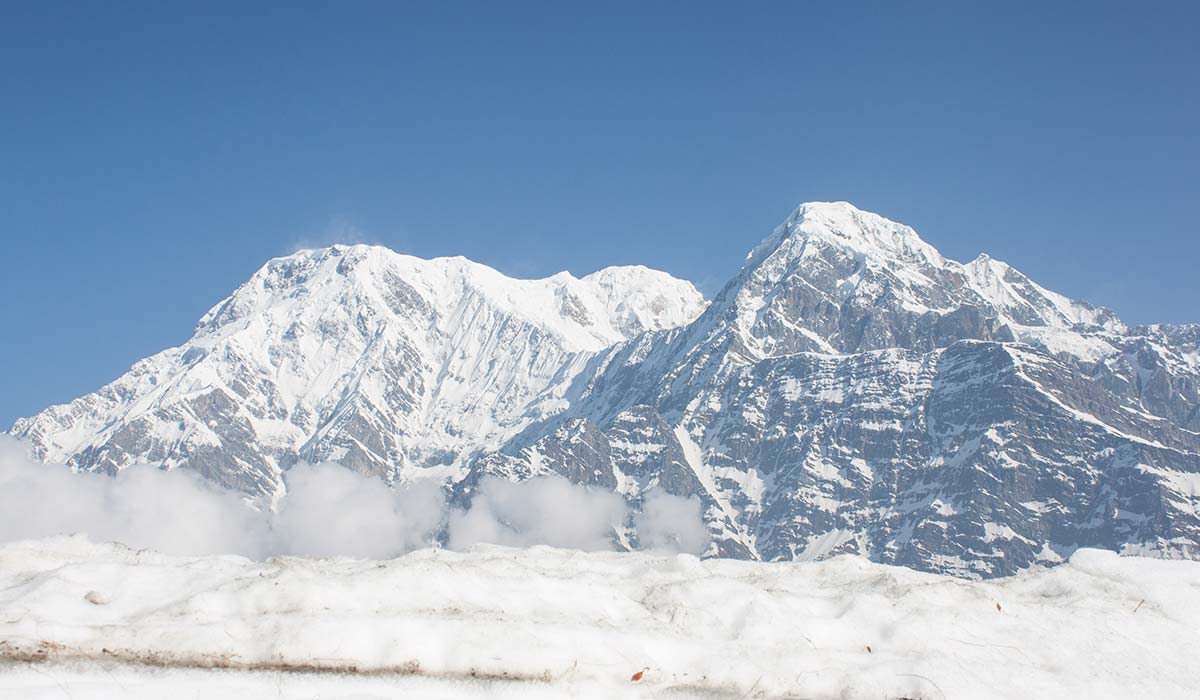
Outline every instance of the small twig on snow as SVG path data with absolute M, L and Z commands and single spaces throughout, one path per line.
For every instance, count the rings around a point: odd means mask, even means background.
M 947 697 L 940 687 L 932 680 L 924 676 L 917 674 L 901 673 L 903 674 L 895 674 L 898 676 L 913 677 L 921 679 L 929 683 L 936 689 L 944 700 L 946 700 Z

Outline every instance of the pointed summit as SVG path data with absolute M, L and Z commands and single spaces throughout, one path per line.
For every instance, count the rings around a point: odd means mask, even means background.
M 1003 338 L 993 312 L 976 307 L 977 296 L 971 291 L 959 264 L 947 260 L 910 227 L 857 208 L 846 202 L 810 202 L 801 205 L 750 254 L 740 274 L 717 298 L 726 306 L 726 315 L 751 359 L 801 352 L 841 353 L 901 346 L 927 350 L 964 338 L 985 339 Z
M 747 266 L 751 266 L 776 253 L 803 254 L 804 246 L 811 241 L 849 251 L 857 257 L 890 258 L 934 265 L 944 264 L 945 260 L 935 248 L 922 240 L 914 229 L 871 212 L 862 210 L 847 202 L 806 202 L 796 208 L 783 224 L 748 255 Z
M 1038 343 L 1047 337 L 1040 329 L 1069 329 L 1078 325 L 1120 329 L 1120 321 L 1110 312 L 1047 290 L 1007 264 L 984 254 L 966 265 L 945 258 L 910 227 L 842 202 L 811 202 L 800 205 L 774 232 L 750 253 L 739 275 L 717 296 L 716 306 L 737 338 L 741 354 L 751 360 L 799 352 L 844 353 L 895 347 L 925 351 L 961 340 L 1021 340 Z

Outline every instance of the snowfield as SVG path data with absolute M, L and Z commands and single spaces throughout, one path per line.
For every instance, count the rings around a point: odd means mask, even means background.
M 921 573 L 846 556 L 820 562 L 766 563 L 673 556 L 480 547 L 466 553 L 424 549 L 390 561 L 276 558 L 260 562 L 233 556 L 183 557 L 90 542 L 80 536 L 0 545 L 0 698 L 269 698 L 334 697 L 477 698 L 954 698 L 1194 698 L 1200 677 L 1200 563 L 1126 557 L 1098 550 L 1078 550 L 1065 565 L 982 582 Z

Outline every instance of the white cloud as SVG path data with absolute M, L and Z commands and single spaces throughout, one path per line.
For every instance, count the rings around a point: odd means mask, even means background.
M 442 520 L 445 507 L 444 493 L 436 483 L 426 482 L 391 488 L 378 478 L 364 476 L 333 463 L 315 465 L 299 464 L 285 473 L 286 494 L 272 522 L 276 548 L 282 553 L 315 556 L 348 556 L 366 558 L 389 558 L 423 546 L 429 546 Z
M 477 543 L 489 543 L 520 547 L 542 544 L 558 547 L 592 550 L 612 549 L 612 533 L 622 525 L 627 516 L 626 504 L 617 494 L 576 485 L 558 476 L 541 476 L 519 483 L 513 483 L 493 477 L 485 477 L 481 481 L 468 510 L 451 512 L 449 523 L 449 546 L 454 549 L 463 549 Z
M 189 471 L 161 471 L 150 467 L 131 467 L 114 477 L 100 474 L 75 474 L 65 466 L 41 464 L 29 459 L 21 442 L 0 434 L 0 540 L 27 539 L 67 533 L 84 532 L 96 541 L 118 541 L 135 548 L 150 548 L 167 553 L 194 554 L 236 553 L 254 557 L 267 553 L 269 536 L 263 517 L 244 504 L 238 496 L 217 490 Z
M 280 554 L 390 558 L 433 543 L 444 525 L 449 547 L 461 550 L 479 542 L 521 547 L 541 544 L 587 550 L 613 549 L 615 535 L 631 521 L 627 505 L 619 494 L 577 485 L 557 476 L 542 476 L 517 484 L 490 476 L 482 479 L 468 508 L 448 510 L 442 487 L 431 481 L 394 487 L 331 463 L 294 466 L 285 473 L 286 490 L 274 513 L 256 511 L 238 495 L 218 489 L 189 470 L 164 471 L 148 466 L 129 467 L 116 475 L 71 472 L 66 466 L 40 463 L 28 457 L 22 443 L 0 434 L 0 542 L 82 532 L 95 541 L 117 541 L 136 548 L 149 548 L 168 553 L 194 555 L 230 553 L 256 558 Z M 632 517 L 642 548 L 702 553 L 710 540 L 700 516 L 700 502 L 655 491 L 647 495 L 642 512 Z
M 702 554 L 709 546 L 711 539 L 702 517 L 700 500 L 695 497 L 686 498 L 673 495 L 655 488 L 646 495 L 640 512 L 634 516 L 634 524 L 642 549 L 660 550 L 696 554 Z

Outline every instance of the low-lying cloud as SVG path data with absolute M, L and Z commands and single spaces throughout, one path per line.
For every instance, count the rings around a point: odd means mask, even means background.
M 646 495 L 640 512 L 634 515 L 634 525 L 642 549 L 673 552 L 702 553 L 708 548 L 711 538 L 702 520 L 700 499 L 694 497 L 686 498 L 673 495 L 656 489 Z
M 431 481 L 390 488 L 379 479 L 366 477 L 333 463 L 316 465 L 299 464 L 285 473 L 286 493 L 271 520 L 275 548 L 279 553 L 322 557 L 341 556 L 378 559 L 390 557 L 431 544 L 444 518 L 445 498 L 441 488 Z
M 41 464 L 29 459 L 21 442 L 0 435 L 0 540 L 7 541 L 82 532 L 99 541 L 118 541 L 135 548 L 148 548 L 171 553 L 202 554 L 233 553 L 256 557 L 266 552 L 266 531 L 261 516 L 234 495 L 212 488 L 193 473 L 182 471 L 163 471 L 146 466 L 127 469 L 114 476 L 72 472 L 65 466 Z
M 513 483 L 494 477 L 483 477 L 468 510 L 452 512 L 448 527 L 448 545 L 454 549 L 465 549 L 479 542 L 521 547 L 539 544 L 594 551 L 612 549 L 612 532 L 621 526 L 628 513 L 623 499 L 616 493 L 586 489 L 557 476 L 541 476 L 519 483 Z
M 456 550 L 483 543 L 522 547 L 541 544 L 587 550 L 611 550 L 628 541 L 650 550 L 702 553 L 710 544 L 697 499 L 686 499 L 655 491 L 646 495 L 641 513 L 631 514 L 621 495 L 573 484 L 558 476 L 541 476 L 518 484 L 491 477 L 482 478 L 467 508 L 449 508 L 442 488 L 431 480 L 393 487 L 335 464 L 298 464 L 284 474 L 285 491 L 272 513 L 255 510 L 239 495 L 220 490 L 192 472 L 183 470 L 164 471 L 150 466 L 131 467 L 113 475 L 72 472 L 67 466 L 40 463 L 28 457 L 23 443 L 0 434 L 0 542 L 83 532 L 95 541 L 117 541 L 132 547 L 185 555 L 236 554 L 258 559 L 277 554 L 385 559 L 440 542 Z

